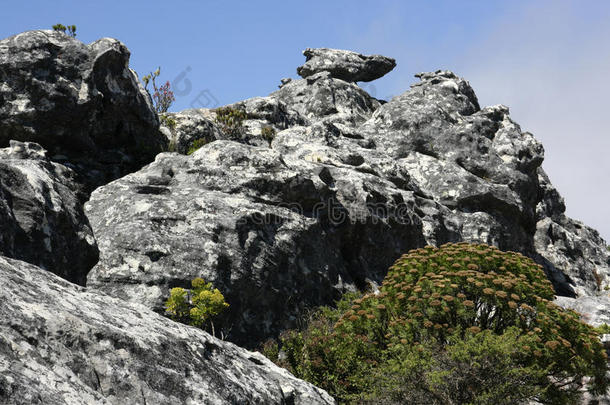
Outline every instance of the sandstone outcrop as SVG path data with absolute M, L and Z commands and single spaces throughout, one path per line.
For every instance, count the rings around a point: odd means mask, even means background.
M 131 403 L 333 403 L 325 393 L 297 379 L 257 355 L 159 315 L 172 287 L 188 288 L 193 277 L 202 277 L 220 289 L 231 306 L 216 325 L 230 340 L 250 348 L 302 322 L 312 308 L 331 303 L 347 291 L 376 289 L 391 263 L 411 248 L 461 241 L 487 244 L 523 253 L 542 265 L 560 297 L 558 303 L 581 310 L 591 323 L 607 318 L 610 281 L 610 252 L 598 232 L 565 216 L 565 204 L 543 169 L 543 145 L 511 119 L 507 106 L 481 107 L 469 82 L 449 71 L 422 73 L 413 88 L 387 102 L 375 99 L 355 83 L 381 77 L 395 66 L 393 59 L 328 49 L 306 50 L 307 62 L 298 70 L 303 79 L 283 79 L 280 89 L 265 97 L 256 97 L 227 106 L 242 111 L 245 118 L 239 130 L 230 130 L 216 119 L 219 110 L 198 109 L 167 114 L 176 127 L 161 127 L 147 94 L 128 65 L 129 52 L 121 42 L 106 38 L 87 45 L 64 34 L 50 31 L 31 31 L 0 41 L 0 148 L 0 295 L 0 400 L 10 404 Z M 185 155 L 198 140 L 208 142 L 191 156 Z M 170 143 L 178 153 L 161 153 Z
M 418 74 L 421 81 L 387 103 L 379 103 L 355 85 L 321 72 L 305 79 L 291 81 L 267 98 L 243 101 L 249 116 L 257 116 L 256 126 L 273 125 L 278 130 L 270 146 L 255 142 L 257 129 L 247 128 L 245 138 L 211 142 L 190 158 L 163 153 L 148 167 L 97 190 L 85 207 L 102 251 L 100 260 L 89 276 L 89 285 L 125 299 L 137 301 L 161 312 L 171 286 L 187 286 L 191 279 L 200 275 L 225 292 L 233 307 L 224 322 L 234 327 L 229 338 L 246 345 L 264 339 L 298 323 L 307 307 L 330 303 L 344 291 L 374 287 L 383 280 L 387 267 L 407 248 L 461 241 L 486 243 L 525 254 L 542 264 L 560 296 L 579 296 L 599 293 L 608 282 L 610 259 L 602 238 L 563 215 L 561 198 L 550 184 L 541 167 L 545 153 L 540 143 L 511 119 L 508 108 L 501 105 L 481 108 L 470 83 L 447 70 Z M 268 113 L 274 99 L 280 102 L 282 114 Z M 292 115 L 304 120 L 281 118 Z
M 0 256 L 0 282 L 2 286 L 0 304 L 0 403 L 8 405 L 111 404 L 265 404 L 334 404 L 332 398 L 323 391 L 290 375 L 287 371 L 276 366 L 259 353 L 249 352 L 230 343 L 214 338 L 202 330 L 176 323 L 156 314 L 140 305 L 130 303 L 76 286 L 48 272 L 26 263 Z
M 116 39 L 104 38 L 87 45 L 61 32 L 39 30 L 25 32 L 0 41 L 0 147 L 8 146 L 10 140 L 37 142 L 49 151 L 49 158 L 75 169 L 88 191 L 141 167 L 152 160 L 166 144 L 158 131 L 159 123 L 148 95 L 139 82 L 137 75 L 128 66 L 130 51 Z
M 332 77 L 349 82 L 368 82 L 380 78 L 392 70 L 397 65 L 394 59 L 380 55 L 363 55 L 352 51 L 323 48 L 307 48 L 303 53 L 306 58 L 306 63 L 297 68 L 297 72 L 301 77 L 306 78 L 321 72 L 329 72 Z
M 98 252 L 93 233 L 80 202 L 84 197 L 79 197 L 79 186 L 75 180 L 76 174 L 70 169 L 60 164 L 54 163 L 47 158 L 45 150 L 39 145 L 34 143 L 11 141 L 9 148 L 0 149 L 0 254 L 31 263 L 55 273 L 72 282 L 84 285 L 87 273 L 98 260 Z
M 412 192 L 401 190 L 391 182 L 365 172 L 319 163 L 312 154 L 311 161 L 281 155 L 275 148 L 251 146 L 223 140 L 210 143 L 191 155 L 161 154 L 151 165 L 95 191 L 85 206 L 101 249 L 101 260 L 89 274 L 87 285 L 127 300 L 140 302 L 161 312 L 171 287 L 189 287 L 192 278 L 202 277 L 221 290 L 231 305 L 225 324 L 231 329 L 231 339 L 245 345 L 259 342 L 298 321 L 308 308 L 332 302 L 347 290 L 366 287 L 370 283 L 379 283 L 392 261 L 410 246 L 423 245 L 421 225 L 413 208 L 415 201 Z

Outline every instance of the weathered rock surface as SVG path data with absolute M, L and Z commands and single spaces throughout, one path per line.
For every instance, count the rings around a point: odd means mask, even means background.
M 584 296 L 597 293 L 604 292 L 610 288 L 610 253 L 607 249 L 606 244 L 597 231 L 576 220 L 571 219 L 565 215 L 565 204 L 563 199 L 552 185 L 544 172 L 541 168 L 538 173 L 542 197 L 536 207 L 537 217 L 536 231 L 534 238 L 536 252 L 542 256 L 552 270 L 552 279 L 557 278 L 563 283 L 572 285 L 578 296 Z
M 576 298 L 566 297 L 560 296 L 556 298 L 555 303 L 566 309 L 571 309 L 581 314 L 582 316 L 582 320 L 591 325 L 597 327 L 606 324 L 610 325 L 610 298 L 606 295 L 601 295 L 597 296 L 584 296 Z M 605 335 L 609 337 L 610 335 Z
M 302 78 L 307 78 L 321 72 L 329 72 L 331 77 L 343 80 L 349 82 L 356 82 L 361 81 L 368 82 L 380 78 L 392 70 L 396 65 L 395 59 L 379 55 L 363 55 L 352 51 L 323 48 L 307 48 L 303 53 L 306 57 L 306 63 L 297 68 L 297 72 Z
M 221 130 L 214 122 L 214 113 L 207 109 L 189 109 L 176 113 L 165 113 L 167 117 L 175 122 L 175 128 L 168 128 L 166 125 L 162 125 L 161 130 L 166 136 L 170 150 L 183 154 L 187 154 L 194 142 L 201 139 L 210 142 L 224 138 Z
M 295 323 L 306 308 L 332 302 L 347 290 L 366 287 L 369 282 L 380 283 L 390 263 L 410 246 L 423 245 L 421 226 L 412 208 L 414 204 L 413 193 L 399 189 L 393 183 L 370 174 L 281 155 L 268 147 L 254 147 L 230 141 L 217 141 L 203 147 L 189 157 L 163 153 L 149 166 L 95 191 L 85 206 L 102 252 L 101 259 L 88 276 L 88 285 L 124 299 L 140 302 L 160 312 L 172 286 L 189 287 L 193 278 L 202 277 L 221 290 L 231 306 L 224 324 L 231 329 L 231 339 L 243 344 L 254 344 Z
M 264 127 L 271 128 L 276 133 L 287 128 L 298 125 L 309 125 L 308 121 L 293 109 L 289 109 L 282 101 L 272 97 L 256 97 L 229 105 L 225 107 L 243 111 L 247 117 L 243 123 L 241 133 L 237 134 L 228 134 L 223 131 L 223 126 L 216 121 L 216 109 L 191 109 L 175 113 L 165 114 L 176 122 L 175 128 L 162 128 L 175 152 L 186 154 L 196 140 L 203 139 L 207 143 L 217 140 L 232 140 L 251 145 L 262 146 L 268 146 L 270 142 L 262 137 L 261 132 Z
M 352 126 L 356 126 L 366 121 L 381 104 L 360 87 L 355 84 L 331 77 L 328 72 L 320 72 L 305 79 L 295 80 L 288 82 L 270 96 L 281 101 L 307 119 L 312 122 L 320 120 L 326 122 L 336 122 Z
M 507 106 L 480 107 L 470 84 L 447 70 L 417 75 L 422 80 L 407 92 L 382 105 L 357 86 L 322 72 L 304 79 L 287 82 L 269 97 L 282 102 L 287 112 L 296 111 L 306 122 L 290 121 L 275 136 L 270 149 L 227 141 L 212 142 L 190 158 L 166 154 L 142 170 L 95 191 L 86 209 L 101 248 L 101 260 L 89 276 L 88 284 L 112 294 L 160 310 L 171 286 L 186 286 L 197 275 L 216 283 L 233 307 L 225 322 L 233 325 L 231 339 L 252 344 L 291 326 L 306 307 L 332 302 L 340 292 L 381 282 L 388 266 L 407 248 L 458 241 L 481 242 L 524 253 L 543 264 L 558 293 L 569 296 L 599 293 L 597 278 L 606 279 L 610 273 L 610 263 L 604 240 L 563 215 L 561 198 L 541 172 L 544 151 L 540 143 L 511 120 Z M 260 114 L 260 124 L 273 125 L 273 115 Z M 249 102 L 251 113 L 269 103 Z M 337 203 L 338 211 L 314 210 L 318 206 L 330 207 Z
M 84 286 L 87 273 L 98 260 L 98 249 L 91 228 L 83 210 L 77 191 L 79 187 L 75 181 L 75 173 L 64 166 L 50 161 L 46 156 L 46 152 L 39 144 L 11 141 L 9 148 L 0 149 L 0 255 L 23 260 L 55 273 L 64 278 Z
M 201 330 L 173 322 L 140 306 L 83 289 L 25 262 L 0 257 L 0 403 L 8 405 L 111 404 L 121 405 L 126 404 L 331 404 L 335 402 L 325 392 L 295 378 L 286 371 L 276 366 L 259 353 L 249 352 L 234 345 L 214 338 Z
M 63 33 L 43 30 L 22 33 L 0 41 L 0 147 L 8 146 L 10 139 L 37 142 L 48 150 L 51 158 L 72 168 L 79 174 L 88 191 L 139 168 L 153 160 L 165 142 L 158 132 L 159 123 L 149 97 L 140 84 L 136 75 L 128 66 L 130 53 L 122 43 L 114 39 L 104 38 L 87 45 Z
M 264 127 L 271 128 L 275 133 L 294 126 L 309 125 L 309 121 L 293 108 L 288 108 L 286 104 L 277 98 L 271 97 L 255 97 L 229 105 L 228 107 L 241 110 L 246 113 L 247 118 L 244 122 L 244 133 L 240 140 L 229 137 L 225 137 L 225 139 L 236 140 L 250 144 L 260 146 L 268 146 L 269 142 L 261 137 L 261 132 Z

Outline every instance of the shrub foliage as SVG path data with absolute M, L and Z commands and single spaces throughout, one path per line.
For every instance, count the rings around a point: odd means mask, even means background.
M 53 30 L 61 32 L 66 33 L 66 29 L 68 31 L 68 35 L 74 38 L 76 37 L 76 25 L 71 25 L 65 26 L 59 23 L 52 26 Z
M 460 243 L 413 250 L 399 259 L 390 269 L 378 293 L 343 297 L 336 309 L 324 308 L 319 310 L 304 330 L 285 332 L 280 338 L 280 346 L 268 341 L 263 352 L 297 376 L 324 388 L 341 401 L 357 401 L 373 399 L 378 403 L 446 404 L 450 403 L 495 404 L 512 404 L 534 400 L 551 404 L 575 404 L 583 388 L 596 394 L 605 392 L 608 384 L 606 373 L 606 354 L 595 329 L 581 321 L 577 313 L 563 309 L 552 303 L 554 292 L 540 265 L 518 253 L 501 251 L 491 246 Z
M 205 329 L 209 322 L 213 336 L 215 333 L 212 319 L 226 309 L 229 305 L 220 291 L 213 287 L 212 283 L 207 283 L 201 278 L 195 278 L 192 282 L 192 289 L 190 292 L 185 289 L 179 287 L 173 288 L 170 292 L 170 296 L 165 305 L 167 313 L 173 320 Z
M 210 142 L 205 138 L 201 138 L 193 141 L 187 152 L 188 156 L 192 154 L 203 146 Z
M 220 124 L 222 131 L 227 135 L 231 137 L 240 138 L 244 131 L 243 123 L 247 118 L 247 113 L 241 109 L 229 107 L 220 107 L 215 110 L 216 116 L 215 121 Z
M 270 126 L 264 126 L 261 130 L 261 135 L 263 139 L 267 141 L 270 147 L 274 138 L 275 138 L 276 132 L 274 128 Z

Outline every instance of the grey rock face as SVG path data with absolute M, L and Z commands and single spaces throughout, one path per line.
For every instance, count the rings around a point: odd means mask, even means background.
M 564 308 L 574 310 L 582 315 L 582 320 L 591 325 L 597 327 L 606 324 L 610 324 L 610 297 L 606 296 L 584 296 L 576 298 L 564 297 L 561 296 L 556 298 L 555 303 Z M 610 337 L 607 334 L 606 337 Z
M 162 153 L 153 164 L 95 191 L 85 206 L 102 252 L 100 261 L 88 275 L 88 285 L 124 299 L 139 302 L 160 311 L 173 286 L 189 287 L 193 278 L 202 277 L 221 290 L 231 306 L 223 325 L 231 329 L 231 339 L 242 344 L 254 345 L 290 325 L 294 326 L 302 313 L 308 308 L 332 302 L 347 290 L 366 287 L 370 283 L 379 283 L 392 261 L 410 246 L 423 244 L 421 225 L 412 209 L 413 193 L 401 190 L 392 183 L 369 174 L 281 155 L 269 147 L 255 147 L 229 141 L 217 141 L 203 147 L 189 157 Z
M 39 144 L 11 141 L 9 148 L 0 149 L 0 254 L 29 262 L 55 273 L 64 278 L 80 285 L 84 285 L 87 273 L 98 260 L 98 249 L 91 228 L 83 210 L 77 191 L 79 187 L 75 181 L 75 173 L 62 165 L 51 162 L 46 156 L 46 152 Z
M 127 404 L 330 404 L 335 403 L 327 393 L 295 378 L 285 370 L 276 366 L 259 353 L 249 352 L 230 343 L 218 340 L 201 330 L 173 322 L 142 307 L 76 286 L 29 264 L 0 256 L 0 282 L 2 286 L 0 304 L 0 402 L 7 405 L 112 404 L 120 405 Z
M 604 241 L 596 233 L 565 217 L 563 201 L 540 167 L 544 156 L 542 145 L 528 132 L 523 132 L 517 124 L 510 119 L 508 109 L 503 106 L 480 108 L 473 90 L 466 81 L 447 71 L 419 74 L 421 80 L 411 90 L 383 105 L 357 131 L 395 159 L 397 165 L 410 174 L 411 180 L 420 191 L 444 207 L 421 219 L 428 230 L 427 241 L 434 244 L 453 239 L 494 244 L 505 250 L 521 251 L 543 264 L 558 293 L 566 295 L 589 294 L 598 291 L 610 273 L 610 264 Z
M 231 140 L 257 146 L 268 146 L 269 141 L 261 136 L 262 129 L 266 127 L 272 129 L 274 133 L 293 126 L 306 125 L 310 123 L 296 111 L 287 107 L 282 101 L 272 97 L 256 97 L 225 106 L 225 108 L 237 109 L 243 111 L 247 117 L 243 123 L 241 133 L 235 134 L 225 133 L 223 125 L 216 121 L 216 110 L 204 109 L 191 109 L 176 113 L 165 114 L 176 122 L 175 129 L 163 128 L 170 143 L 174 145 L 175 151 L 185 155 L 196 140 L 203 139 L 207 143 L 217 140 Z
M 461 241 L 480 242 L 523 253 L 543 264 L 559 295 L 596 294 L 610 273 L 606 243 L 594 233 L 562 215 L 563 201 L 542 173 L 543 146 L 511 120 L 507 106 L 480 107 L 469 82 L 447 71 L 419 74 L 421 81 L 407 92 L 382 105 L 351 83 L 330 77 L 328 72 L 289 82 L 270 96 L 305 119 L 304 124 L 293 121 L 279 128 L 269 148 L 224 141 L 212 142 L 190 158 L 163 154 L 150 166 L 95 191 L 86 209 L 101 248 L 101 260 L 90 274 L 88 284 L 125 299 L 136 301 L 160 311 L 171 286 L 186 286 L 197 275 L 215 283 L 232 305 L 224 324 L 233 326 L 231 340 L 252 344 L 293 325 L 307 307 L 331 303 L 343 290 L 363 289 L 382 281 L 388 265 L 409 248 Z M 273 103 L 247 100 L 252 111 Z M 260 115 L 261 123 L 272 124 L 274 114 Z M 320 202 L 324 208 L 337 204 L 337 211 L 318 210 Z
M 162 148 L 164 141 L 157 131 L 159 124 L 149 97 L 140 84 L 135 73 L 128 68 L 129 52 L 121 42 L 106 37 L 87 45 L 60 32 L 46 31 L 29 31 L 0 41 L 0 146 L 8 146 L 10 139 L 37 142 L 47 149 L 52 159 L 70 166 L 79 174 L 89 190 L 139 168 L 152 160 Z
M 288 107 L 285 103 L 278 99 L 273 97 L 254 97 L 231 105 L 228 107 L 239 109 L 245 112 L 248 118 L 244 121 L 245 131 L 245 135 L 244 139 L 246 143 L 261 146 L 268 145 L 268 142 L 260 137 L 261 131 L 263 127 L 268 127 L 273 129 L 273 131 L 278 132 L 294 126 L 309 125 L 309 121 L 294 109 Z M 228 137 L 224 139 L 232 139 Z
M 366 56 L 352 51 L 323 48 L 307 48 L 303 53 L 306 57 L 306 63 L 297 68 L 297 72 L 301 77 L 306 78 L 321 72 L 329 72 L 331 77 L 343 80 L 349 82 L 356 82 L 361 81 L 368 82 L 380 78 L 392 70 L 397 65 L 394 59 L 379 55 L 374 55 Z
M 552 269 L 551 279 L 557 278 L 572 286 L 577 296 L 583 296 L 605 291 L 610 288 L 610 251 L 606 249 L 606 244 L 597 231 L 579 222 L 568 217 L 564 214 L 565 206 L 563 199 L 551 184 L 546 174 L 541 168 L 538 173 L 540 186 L 540 200 L 536 206 L 537 220 L 536 231 L 534 238 L 536 251 L 547 261 Z
M 205 140 L 205 142 L 211 142 L 224 137 L 220 129 L 213 121 L 213 113 L 206 109 L 190 109 L 175 113 L 166 113 L 166 116 L 175 121 L 175 128 L 168 128 L 162 125 L 162 130 L 166 135 L 171 150 L 185 155 L 193 145 L 196 140 Z
M 304 79 L 291 81 L 283 85 L 278 91 L 274 92 L 270 96 L 279 100 L 310 121 L 338 122 L 347 125 L 356 126 L 367 120 L 380 105 L 380 103 L 357 85 L 343 80 L 334 78 L 327 72 L 321 72 Z

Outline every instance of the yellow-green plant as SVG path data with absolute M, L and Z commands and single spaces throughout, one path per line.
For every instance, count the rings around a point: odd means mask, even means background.
M 610 325 L 606 323 L 603 323 L 595 328 L 598 333 L 603 335 L 604 334 L 610 334 Z
M 209 143 L 207 139 L 205 138 L 201 138 L 193 141 L 187 152 L 188 155 L 190 155 L 208 143 Z
M 422 398 L 430 404 L 457 403 L 518 403 L 533 400 L 550 404 L 575 404 L 584 388 L 595 394 L 605 393 L 608 386 L 606 354 L 595 329 L 581 321 L 576 313 L 553 304 L 554 292 L 540 265 L 519 253 L 502 251 L 490 245 L 458 243 L 412 250 L 391 266 L 379 292 L 340 301 L 337 309 L 324 309 L 304 331 L 286 332 L 280 339 L 277 361 L 296 375 L 325 389 L 341 401 L 357 401 L 375 398 L 400 403 L 417 403 Z
M 262 138 L 266 140 L 270 147 L 274 137 L 275 139 L 276 132 L 274 128 L 270 126 L 264 126 L 261 130 L 261 134 Z
M 68 35 L 72 37 L 76 37 L 76 25 L 71 25 L 65 26 L 62 24 L 56 24 L 52 26 L 52 27 L 54 31 L 58 31 L 61 32 L 66 33 L 66 29 L 68 31 Z
M 189 291 L 179 287 L 173 288 L 170 292 L 170 296 L 165 305 L 166 311 L 170 318 L 180 322 L 199 327 L 204 330 L 209 322 L 211 329 L 212 335 L 215 335 L 214 325 L 212 319 L 229 307 L 224 298 L 223 294 L 210 283 L 206 283 L 202 278 L 195 278 L 191 283 L 193 288 Z
M 175 130 L 177 124 L 176 120 L 170 117 L 169 115 L 165 114 L 161 114 L 160 113 L 159 118 L 162 124 L 163 124 L 171 130 Z
M 243 123 L 248 117 L 246 112 L 238 108 L 226 107 L 220 107 L 215 110 L 216 115 L 215 120 L 220 125 L 223 132 L 229 136 L 236 138 L 240 137 L 243 133 L 244 130 Z

